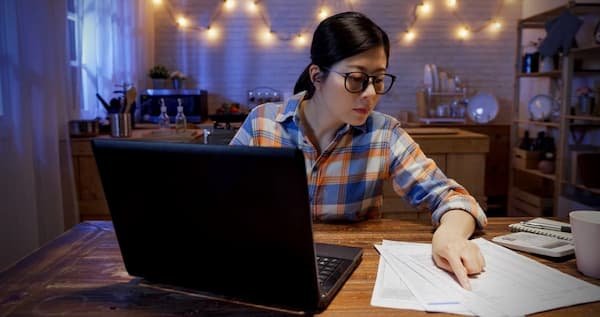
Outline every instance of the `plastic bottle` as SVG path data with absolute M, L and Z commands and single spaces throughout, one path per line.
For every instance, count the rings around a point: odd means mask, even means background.
M 182 102 L 180 98 L 177 98 L 178 104 L 177 110 L 178 112 L 175 119 L 175 123 L 176 133 L 184 133 L 186 130 L 187 124 L 187 120 L 185 115 L 183 111 L 183 107 Z
M 167 108 L 165 104 L 164 99 L 161 98 L 160 102 L 161 106 L 160 108 L 161 112 L 161 113 L 158 118 L 158 121 L 159 129 L 163 129 L 167 130 L 170 129 L 170 121 L 169 117 L 167 113 Z
M 519 148 L 523 150 L 529 151 L 531 148 L 531 139 L 528 130 L 525 130 L 524 135 L 519 145 Z

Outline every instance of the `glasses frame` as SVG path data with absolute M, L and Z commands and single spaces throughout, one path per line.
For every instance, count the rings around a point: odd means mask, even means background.
M 385 73 L 382 75 L 391 78 L 391 82 L 389 86 L 382 92 L 377 92 L 374 85 L 374 80 L 378 77 L 383 76 L 381 75 L 373 76 L 361 71 L 345 72 L 340 72 L 324 67 L 320 68 L 326 71 L 332 72 L 344 77 L 344 87 L 348 92 L 357 94 L 363 92 L 367 89 L 370 84 L 372 84 L 376 94 L 381 95 L 387 94 L 391 89 L 396 80 L 396 76 L 391 74 Z M 366 78 L 362 83 L 361 90 L 354 91 L 348 88 L 348 79 L 351 74 L 358 74 L 356 73 L 362 74 Z

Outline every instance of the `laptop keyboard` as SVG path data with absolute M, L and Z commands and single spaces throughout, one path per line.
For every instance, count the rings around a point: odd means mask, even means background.
M 348 260 L 330 257 L 317 256 L 318 274 L 318 279 L 319 283 L 324 291 L 326 291 L 331 288 L 340 277 L 342 272 L 348 264 Z

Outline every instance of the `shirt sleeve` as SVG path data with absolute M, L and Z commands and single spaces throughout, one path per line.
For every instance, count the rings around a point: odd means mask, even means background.
M 233 138 L 228 145 L 244 145 L 249 146 L 253 145 L 253 134 L 254 136 L 253 125 L 254 119 L 256 116 L 256 108 L 250 112 L 238 130 Z
M 473 216 L 479 229 L 483 228 L 487 223 L 486 215 L 475 199 L 470 195 L 466 189 L 455 181 L 446 177 L 444 173 L 438 168 L 434 161 L 426 157 L 416 142 L 403 130 L 398 126 L 393 129 L 391 141 L 391 158 L 390 175 L 393 181 L 393 187 L 396 193 L 403 197 L 412 205 L 421 209 L 427 209 L 431 211 L 433 224 L 438 227 L 441 218 L 448 210 L 464 210 Z

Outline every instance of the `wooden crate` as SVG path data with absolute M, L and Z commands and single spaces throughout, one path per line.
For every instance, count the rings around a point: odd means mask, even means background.
M 537 151 L 526 151 L 519 148 L 513 148 L 513 166 L 524 169 L 538 169 L 538 164 L 541 158 L 541 152 Z
M 512 200 L 512 205 L 516 213 L 523 214 L 536 217 L 544 216 L 548 214 L 552 213 L 553 201 L 552 197 L 544 196 L 538 193 L 529 192 L 515 187 L 511 189 L 513 191 Z

